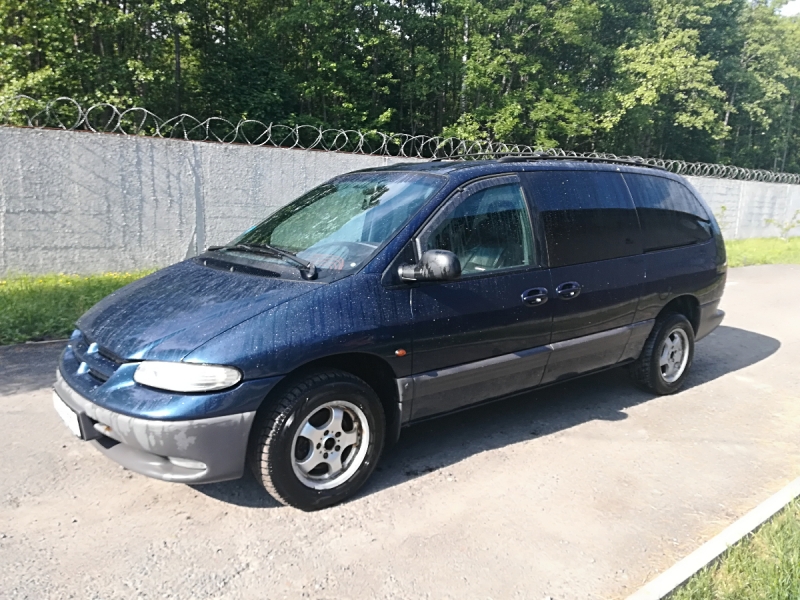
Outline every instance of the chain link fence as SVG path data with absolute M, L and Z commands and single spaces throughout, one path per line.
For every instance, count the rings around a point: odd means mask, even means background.
M 425 159 L 437 158 L 452 159 L 473 157 L 488 158 L 507 155 L 530 155 L 540 153 L 556 156 L 626 160 L 658 166 L 683 175 L 762 182 L 800 184 L 800 174 L 785 173 L 727 165 L 618 155 L 598 152 L 579 152 L 517 144 L 477 140 L 472 141 L 449 137 L 353 130 L 325 129 L 310 125 L 286 125 L 243 119 L 236 123 L 219 117 L 200 120 L 186 113 L 165 120 L 145 108 L 137 107 L 122 109 L 106 102 L 85 107 L 73 98 L 63 97 L 44 102 L 21 94 L 0 102 L 0 125 L 120 134 L 128 136 L 141 135 L 162 138 L 300 149 Z

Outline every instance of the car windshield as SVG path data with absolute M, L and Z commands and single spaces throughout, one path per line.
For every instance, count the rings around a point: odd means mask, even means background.
M 230 245 L 270 246 L 293 253 L 300 258 L 313 263 L 321 277 L 335 277 L 354 271 L 366 263 L 384 243 L 391 239 L 410 218 L 444 184 L 444 177 L 415 173 L 393 172 L 371 172 L 343 175 L 315 188 L 276 212 L 235 240 Z M 267 261 L 286 262 L 285 257 L 262 255 L 249 257 Z

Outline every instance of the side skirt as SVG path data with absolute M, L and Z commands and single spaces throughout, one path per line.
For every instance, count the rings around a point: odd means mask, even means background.
M 618 363 L 582 373 L 568 378 L 541 384 L 530 388 L 523 389 L 504 395 L 490 398 L 465 406 L 441 413 L 437 413 L 427 416 L 412 419 L 402 424 L 401 429 L 436 419 L 442 418 L 473 409 L 509 400 L 534 391 L 538 391 L 558 386 L 564 383 L 615 369 L 624 367 L 634 362 L 634 359 L 628 359 Z
M 416 374 L 396 380 L 403 425 L 441 414 L 446 414 L 484 402 L 504 398 L 545 385 L 575 378 L 627 363 L 637 359 L 655 321 L 647 320 L 595 334 L 442 369 Z

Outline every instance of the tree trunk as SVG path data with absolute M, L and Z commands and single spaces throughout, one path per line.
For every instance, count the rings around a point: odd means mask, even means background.
M 462 55 L 462 77 L 460 99 L 460 115 L 463 115 L 466 111 L 466 66 L 468 57 L 469 29 L 469 18 L 465 14 L 464 21 L 463 37 L 464 47 L 464 51 Z
M 727 128 L 732 110 L 735 105 L 735 100 L 738 84 L 738 82 L 735 82 L 731 95 L 730 100 L 726 109 L 724 121 L 724 126 Z M 722 159 L 722 154 L 724 150 L 725 144 L 724 138 L 720 140 L 717 155 L 717 162 L 720 163 Z
M 785 171 L 785 166 L 791 132 L 793 121 L 793 115 L 796 105 L 796 98 L 794 94 L 796 87 L 797 79 L 793 84 L 791 93 L 789 113 L 787 121 L 786 131 L 784 139 L 782 159 L 781 162 L 781 171 Z
M 443 125 L 443 115 L 445 95 L 445 91 L 441 90 L 437 96 L 436 123 L 436 132 L 435 130 L 436 135 L 440 135 Z
M 174 33 L 174 43 L 175 65 L 175 84 L 176 114 L 182 114 L 181 105 L 181 52 L 180 29 L 176 26 Z

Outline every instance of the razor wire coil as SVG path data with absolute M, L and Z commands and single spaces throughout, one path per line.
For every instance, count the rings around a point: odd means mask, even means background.
M 618 155 L 600 152 L 581 152 L 483 140 L 467 140 L 451 137 L 343 129 L 322 128 L 311 125 L 283 125 L 245 118 L 236 123 L 218 116 L 201 120 L 185 113 L 165 120 L 141 106 L 121 109 L 111 103 L 97 103 L 86 108 L 73 98 L 63 96 L 44 102 L 22 94 L 0 101 L 0 125 L 120 134 L 126 136 L 146 136 L 167 139 L 177 139 L 293 149 L 316 150 L 420 159 L 458 159 L 477 155 L 484 158 L 495 156 L 543 154 L 553 156 L 634 161 L 646 165 L 657 166 L 682 175 L 777 183 L 800 184 L 800 174 L 746 168 L 729 165 Z

